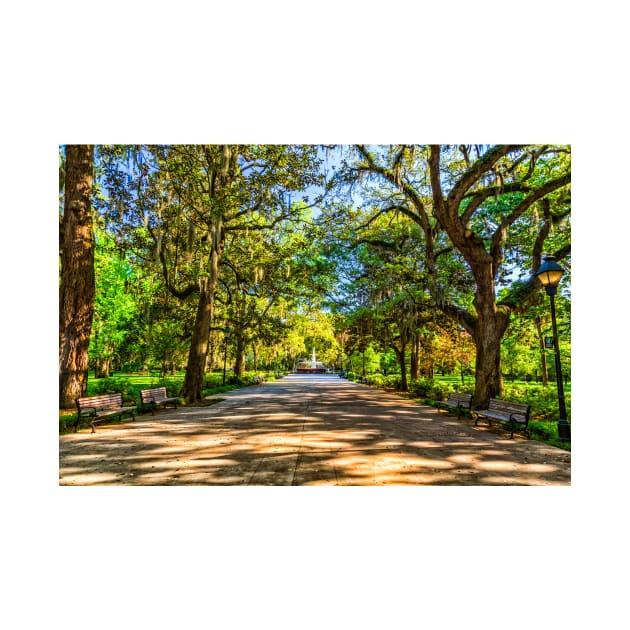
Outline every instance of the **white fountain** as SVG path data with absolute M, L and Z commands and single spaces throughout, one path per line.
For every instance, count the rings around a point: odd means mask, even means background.
M 307 359 L 300 359 L 298 363 L 297 370 L 298 373 L 307 374 L 309 373 L 314 374 L 321 374 L 326 372 L 326 369 L 323 363 L 316 360 L 315 348 L 313 346 L 312 353 L 312 357 L 310 361 Z

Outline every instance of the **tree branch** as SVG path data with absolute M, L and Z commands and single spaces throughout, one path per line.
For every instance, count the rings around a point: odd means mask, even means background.
M 459 208 L 459 204 L 468 190 L 488 171 L 504 156 L 520 148 L 520 145 L 497 145 L 488 151 L 481 157 L 465 172 L 460 176 L 459 180 L 449 193 L 447 199 L 449 213 L 457 213 Z

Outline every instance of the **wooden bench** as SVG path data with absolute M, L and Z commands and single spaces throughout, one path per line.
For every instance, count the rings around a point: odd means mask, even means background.
M 122 393 L 113 393 L 89 397 L 83 397 L 76 399 L 78 414 L 74 429 L 76 433 L 80 422 L 83 418 L 88 418 L 94 434 L 95 430 L 95 424 L 110 416 L 118 415 L 121 419 L 124 414 L 130 414 L 135 421 L 134 414 L 137 410 L 137 406 L 123 406 Z
M 156 406 L 172 404 L 175 408 L 179 403 L 179 399 L 176 397 L 167 397 L 166 387 L 159 387 L 157 388 L 141 390 L 140 393 L 140 405 L 141 409 L 148 407 L 152 410 L 152 415 L 154 415 Z
M 255 377 L 254 375 L 253 382 L 255 384 L 262 384 L 266 381 L 265 380 L 262 376 L 256 375 Z
M 489 426 L 492 426 L 492 421 L 495 420 L 507 425 L 511 432 L 510 438 L 513 438 L 514 432 L 517 431 L 524 433 L 530 439 L 530 433 L 528 427 L 530 408 L 530 404 L 519 403 L 496 399 L 490 399 L 489 404 L 487 409 L 483 409 L 475 408 L 474 412 L 475 420 L 475 425 L 477 425 L 479 418 L 485 418 L 488 422 Z
M 440 401 L 436 403 L 438 408 L 447 407 L 444 410 L 448 412 L 448 408 L 453 408 L 457 410 L 457 414 L 460 416 L 463 410 L 471 411 L 472 401 L 472 394 L 453 392 L 449 394 L 449 398 L 445 401 Z

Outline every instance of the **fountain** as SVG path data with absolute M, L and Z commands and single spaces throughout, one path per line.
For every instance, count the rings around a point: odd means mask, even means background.
M 307 359 L 300 359 L 297 368 L 297 372 L 301 374 L 321 374 L 326 373 L 326 369 L 323 363 L 316 360 L 315 350 L 313 347 L 312 353 L 312 357 L 310 361 Z

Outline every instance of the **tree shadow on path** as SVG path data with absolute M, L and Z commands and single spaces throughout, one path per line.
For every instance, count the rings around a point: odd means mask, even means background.
M 60 437 L 60 485 L 488 485 L 570 485 L 570 453 L 532 440 L 508 437 L 401 397 L 343 380 L 281 381 L 230 392 L 223 401 L 213 406 L 160 411 L 154 416 L 141 416 L 134 423 L 100 426 L 94 435 L 87 431 Z

